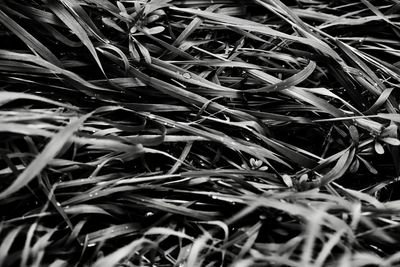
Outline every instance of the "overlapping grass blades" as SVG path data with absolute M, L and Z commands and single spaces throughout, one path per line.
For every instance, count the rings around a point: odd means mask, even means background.
M 399 188 L 400 164 L 398 128 L 400 121 L 398 94 L 400 80 L 399 5 L 394 1 L 301 1 L 260 0 L 248 1 L 218 0 L 181 1 L 173 0 L 132 1 L 86 0 L 17 1 L 5 0 L 0 3 L 0 208 L 2 215 L 0 226 L 0 266 L 334 266 L 394 266 L 399 263 Z

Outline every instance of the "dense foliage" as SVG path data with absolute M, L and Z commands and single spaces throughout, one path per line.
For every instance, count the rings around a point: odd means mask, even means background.
M 400 264 L 400 189 L 399 185 L 400 163 L 398 129 L 400 118 L 398 101 L 400 84 L 400 4 L 394 0 L 299 0 L 295 1 L 273 0 L 123 0 L 5 0 L 0 2 L 0 211 L 0 266 L 331 266 L 392 266 Z

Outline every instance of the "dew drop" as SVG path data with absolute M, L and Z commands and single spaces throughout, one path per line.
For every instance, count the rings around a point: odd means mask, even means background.
M 89 194 L 89 197 L 93 197 L 93 194 Z
M 92 247 L 96 245 L 96 243 L 91 243 L 86 246 L 88 247 Z
M 145 215 L 145 217 L 150 217 L 154 215 L 154 213 L 152 212 L 147 212 Z
M 60 207 L 62 205 L 58 202 L 55 204 Z
M 184 73 L 182 74 L 183 78 L 187 79 L 191 79 L 192 78 L 191 74 L 186 72 L 187 73 Z

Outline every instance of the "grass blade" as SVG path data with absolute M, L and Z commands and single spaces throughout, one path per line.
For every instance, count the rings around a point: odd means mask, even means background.
M 103 67 L 97 54 L 95 48 L 88 35 L 84 28 L 83 28 L 63 5 L 57 1 L 53 0 L 50 0 L 48 4 L 50 8 L 57 17 L 67 25 L 67 26 L 81 41 L 87 48 L 95 60 L 101 71 L 105 74 Z
M 17 36 L 31 49 L 36 52 L 45 59 L 54 64 L 58 66 L 62 66 L 62 64 L 54 54 L 45 46 L 16 22 L 14 20 L 1 10 L 0 11 L 0 22 Z
M 25 186 L 41 172 L 43 168 L 45 168 L 49 161 L 55 157 L 60 150 L 73 134 L 80 127 L 84 121 L 92 115 L 90 112 L 89 114 L 85 115 L 80 118 L 73 121 L 55 135 L 53 137 L 43 150 L 40 155 L 35 158 L 29 165 L 18 177 L 12 184 L 0 193 L 0 199 L 3 199 L 19 190 Z

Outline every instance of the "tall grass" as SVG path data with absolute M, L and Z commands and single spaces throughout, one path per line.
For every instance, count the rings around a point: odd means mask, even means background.
M 395 1 L 255 0 L 251 1 L 219 0 L 180 1 L 176 0 L 125 1 L 93 0 L 5 0 L 0 2 L 0 180 L 0 266 L 315 266 L 395 266 L 400 264 L 400 202 L 399 108 L 400 60 L 400 5 Z

